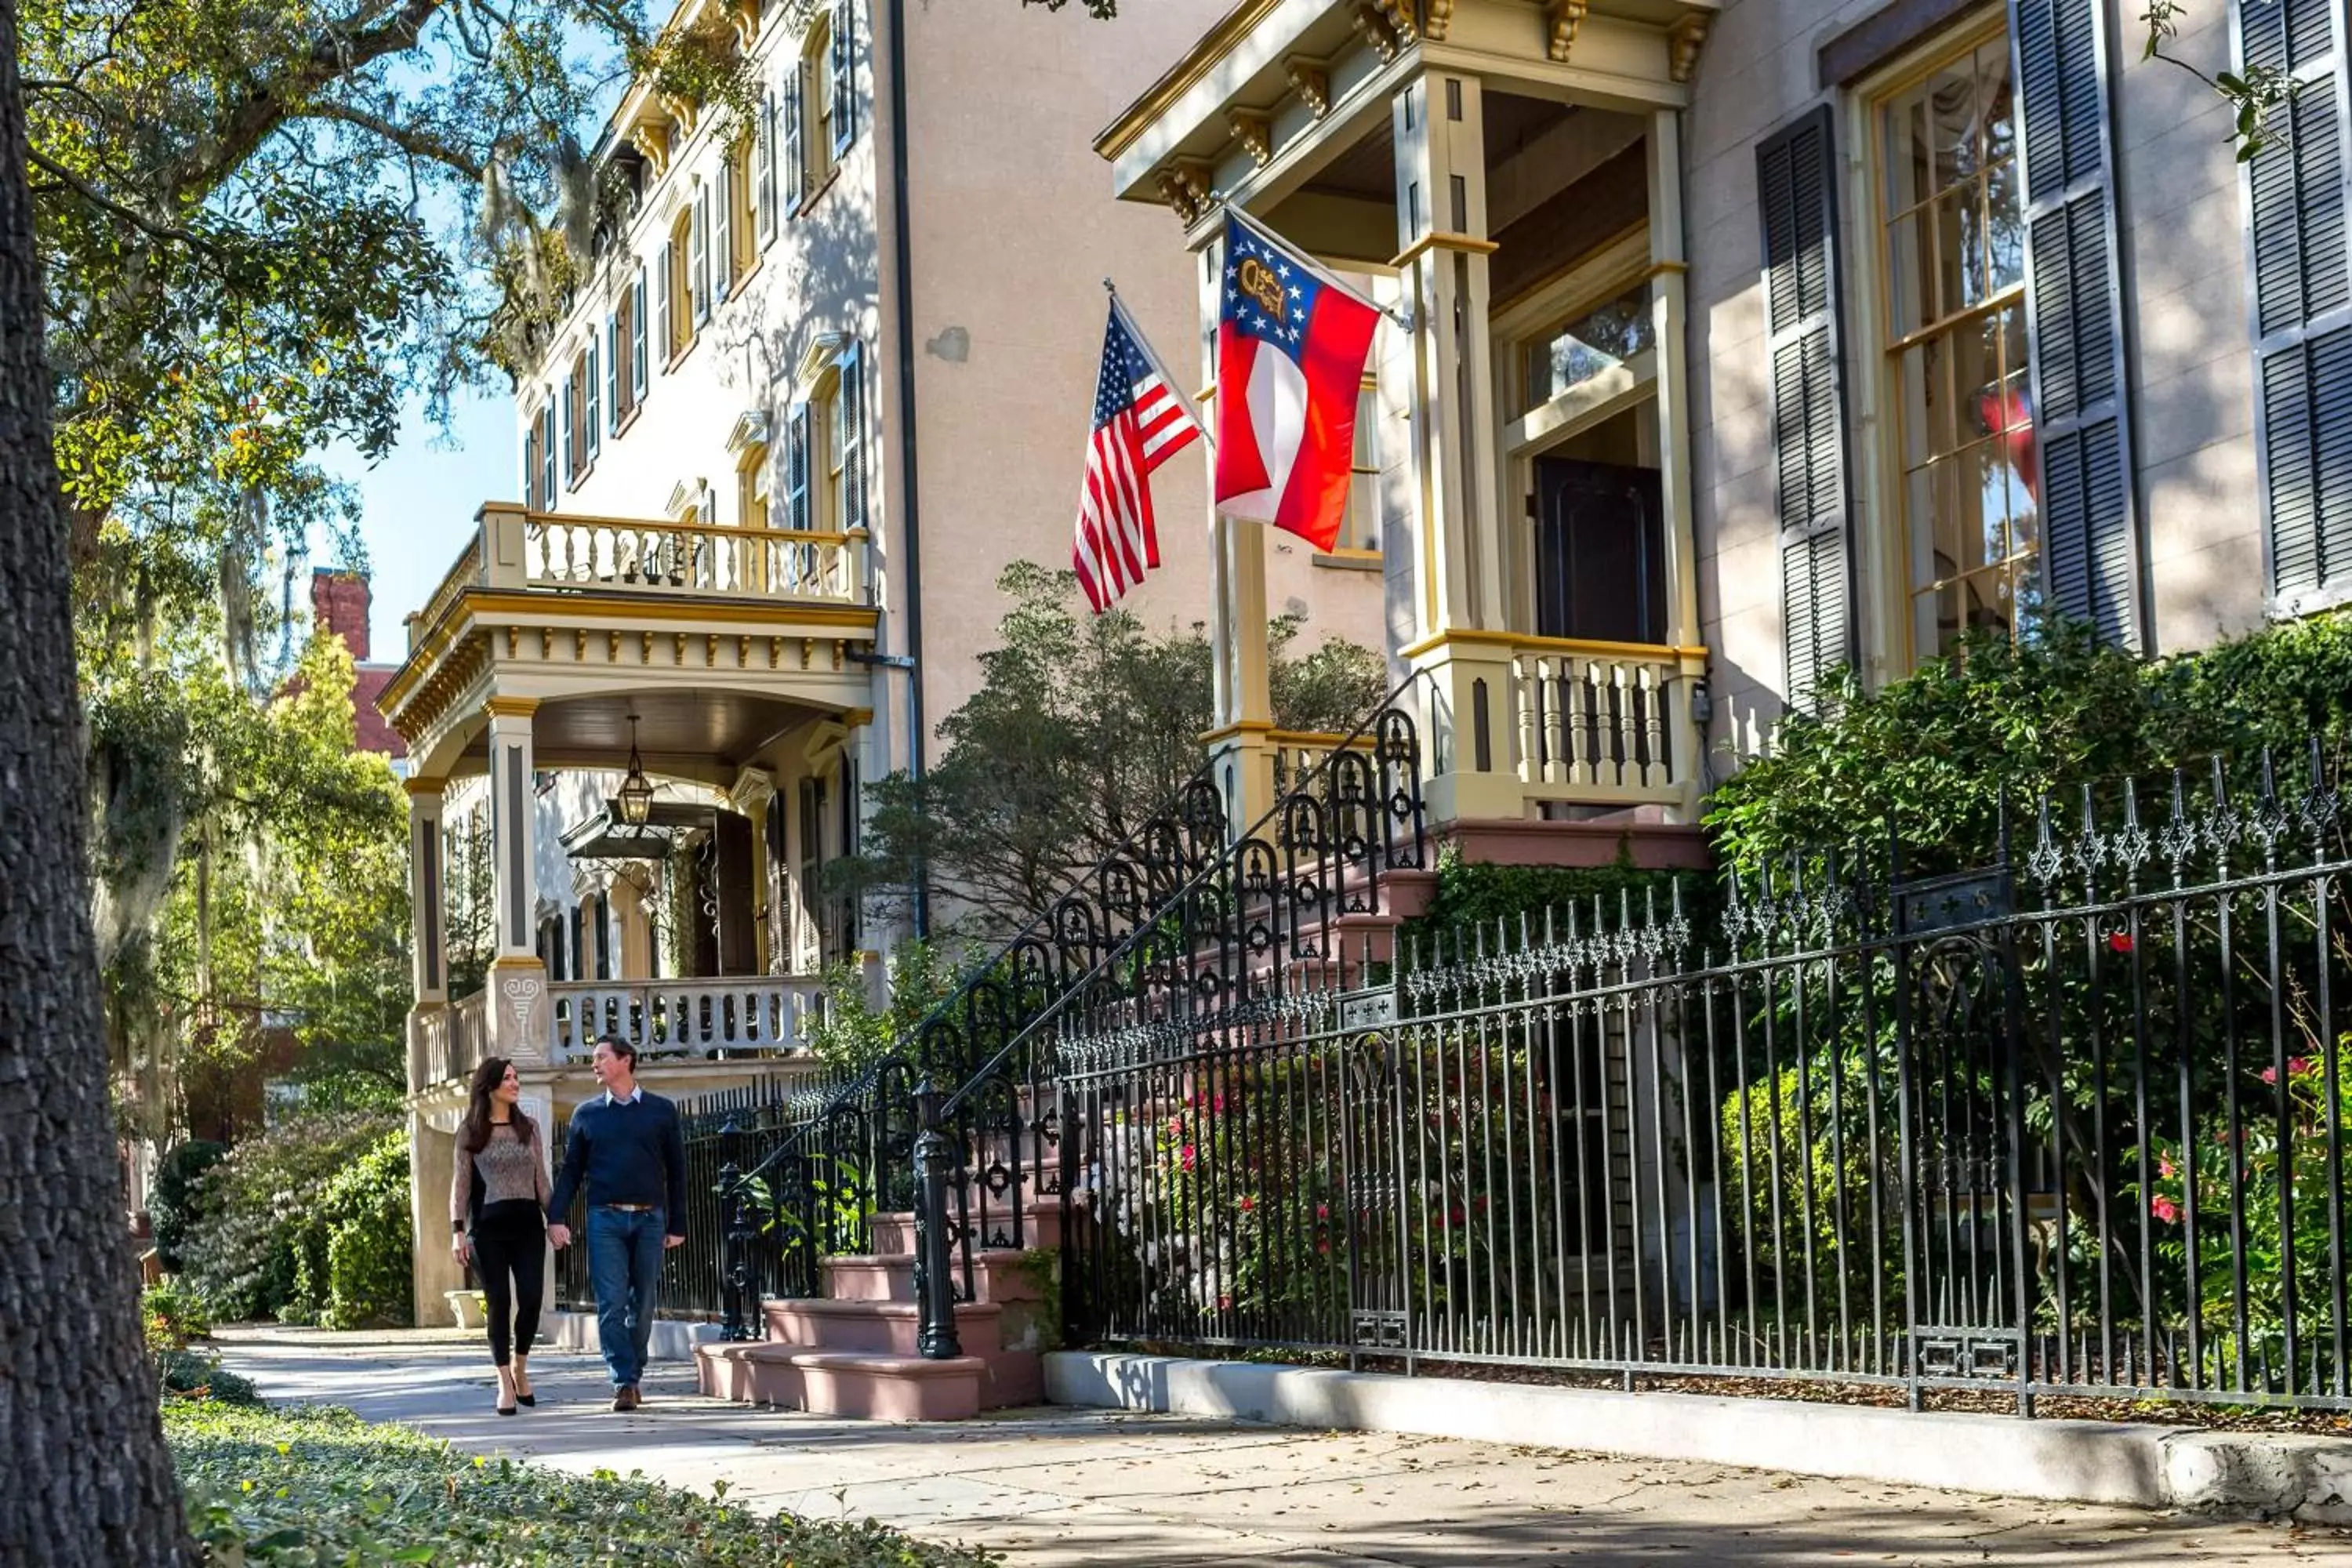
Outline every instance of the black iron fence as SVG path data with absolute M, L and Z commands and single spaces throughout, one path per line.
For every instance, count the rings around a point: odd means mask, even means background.
M 1731 880 L 1721 917 L 1694 922 L 1676 901 L 1548 912 L 1423 943 L 1387 967 L 1259 965 L 1249 985 L 1197 986 L 1204 931 L 1174 947 L 1161 983 L 1061 1008 L 1051 1071 L 963 1098 L 1000 1108 L 961 1140 L 982 1192 L 1019 1189 L 1024 1150 L 1061 1209 L 1067 1320 L 1083 1338 L 1336 1352 L 1400 1363 L 1506 1363 L 1613 1373 L 1790 1378 L 2006 1393 L 2029 1413 L 2036 1397 L 2065 1394 L 2350 1406 L 2344 1160 L 2352 1128 L 2352 862 L 2333 768 L 2314 750 L 2294 763 L 2123 784 L 2027 815 L 1981 868 L 1923 872 L 1892 839 Z

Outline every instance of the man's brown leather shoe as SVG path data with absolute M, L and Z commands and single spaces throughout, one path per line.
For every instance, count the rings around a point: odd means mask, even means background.
M 626 1408 L 632 1411 L 638 1409 L 643 1402 L 637 1384 L 630 1384 L 624 1387 L 623 1394 L 626 1403 Z
M 639 1402 L 636 1388 L 633 1385 L 621 1385 L 615 1388 L 610 1408 L 616 1413 L 626 1412 L 636 1408 Z

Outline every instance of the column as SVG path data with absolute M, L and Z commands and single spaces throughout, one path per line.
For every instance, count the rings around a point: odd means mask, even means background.
M 1274 758 L 1269 679 L 1265 528 L 1260 522 L 1228 518 L 1218 512 L 1212 499 L 1209 516 L 1213 599 L 1211 636 L 1214 662 L 1214 725 L 1204 740 L 1225 805 L 1229 832 L 1237 836 L 1260 821 L 1274 805 Z M 1223 258 L 1223 235 L 1219 232 L 1201 251 L 1200 310 L 1203 384 L 1213 384 L 1216 374 L 1216 334 L 1222 309 Z M 1201 408 L 1202 416 L 1213 424 L 1213 402 Z
M 465 1272 L 453 1255 L 448 1207 L 457 1142 L 451 1132 L 436 1126 L 425 1112 L 412 1110 L 407 1119 L 411 1142 L 413 1314 L 417 1327 L 451 1326 L 457 1321 L 445 1293 L 466 1286 Z
M 1678 674 L 1666 696 L 1665 724 L 1673 777 L 1681 784 L 1684 802 L 1677 815 L 1690 821 L 1696 810 L 1704 732 L 1695 717 L 1694 703 L 1705 686 L 1707 670 L 1697 604 L 1694 483 L 1691 461 L 1692 393 L 1686 349 L 1687 265 L 1684 246 L 1679 112 L 1660 110 L 1652 114 L 1647 137 L 1649 231 L 1654 274 L 1651 286 L 1656 365 L 1656 414 L 1664 529 L 1664 571 L 1669 588 L 1667 637 L 1678 652 Z
M 549 1059 L 551 1016 L 545 966 L 538 953 L 535 823 L 537 795 L 533 774 L 532 725 L 537 699 L 494 696 L 489 702 L 489 776 L 492 805 L 494 895 L 497 951 L 489 974 L 488 1023 L 492 1051 L 523 1065 L 541 1065 Z
M 1396 92 L 1391 106 L 1397 171 L 1400 281 L 1412 316 L 1413 342 L 1411 435 L 1419 482 L 1419 637 L 1404 652 L 1429 679 L 1416 704 L 1427 718 L 1427 805 L 1433 821 L 1524 816 L 1512 753 L 1517 721 L 1507 628 L 1510 617 L 1489 329 L 1489 258 L 1496 247 L 1487 236 L 1482 88 L 1477 77 L 1441 71 L 1418 78 Z
M 420 1010 L 443 1006 L 447 1000 L 444 921 L 442 842 L 445 780 L 412 778 L 403 781 L 409 805 L 410 827 L 409 885 L 412 902 L 412 963 L 415 1005 Z

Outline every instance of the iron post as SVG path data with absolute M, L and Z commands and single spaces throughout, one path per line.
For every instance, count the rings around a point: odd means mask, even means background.
M 919 1130 L 915 1143 L 917 1251 L 915 1279 L 921 1314 L 917 1350 L 925 1360 L 952 1360 L 962 1354 L 955 1322 L 955 1300 L 949 1231 L 947 1189 L 953 1163 L 953 1149 L 940 1121 L 945 1093 L 927 1076 L 915 1091 Z

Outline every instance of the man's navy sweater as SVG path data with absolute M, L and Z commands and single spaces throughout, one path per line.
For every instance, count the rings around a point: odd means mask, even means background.
M 584 1177 L 588 1207 L 608 1205 L 647 1205 L 667 1209 L 666 1229 L 671 1234 L 684 1234 L 685 1162 L 680 1125 L 674 1103 L 639 1087 L 633 1100 L 616 1102 L 607 1093 L 582 1104 L 573 1113 L 562 1169 L 554 1182 L 547 1213 L 551 1223 L 565 1222 L 575 1190 Z

